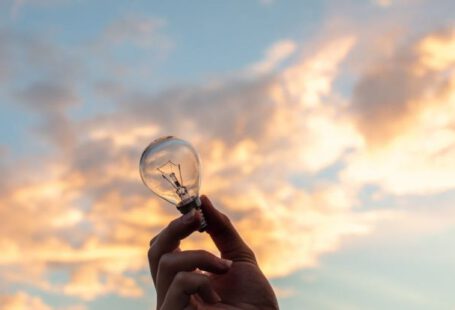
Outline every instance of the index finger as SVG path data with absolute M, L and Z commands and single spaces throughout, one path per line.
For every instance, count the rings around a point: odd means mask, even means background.
M 241 261 L 250 262 L 256 264 L 255 256 L 253 252 L 243 240 L 227 216 L 217 210 L 206 196 L 201 196 L 201 205 L 207 224 L 207 232 L 211 237 L 221 254 L 222 258 L 229 259 L 235 261 Z
M 162 255 L 166 253 L 171 252 L 178 248 L 181 240 L 183 239 L 199 228 L 200 222 L 200 214 L 193 209 L 193 210 L 174 220 L 155 237 L 152 239 L 148 253 L 148 259 L 153 280 L 156 282 L 156 278 L 159 261 Z

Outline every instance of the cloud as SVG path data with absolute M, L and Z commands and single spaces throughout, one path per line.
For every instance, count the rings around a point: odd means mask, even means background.
M 31 296 L 23 292 L 19 292 L 13 295 L 0 295 L 0 304 L 2 305 L 2 309 L 7 310 L 26 310 L 30 309 L 43 310 L 51 310 L 51 308 L 47 305 L 38 297 Z
M 102 26 L 91 40 L 79 46 L 78 55 L 89 55 L 90 68 L 86 70 L 84 79 L 88 77 L 92 79 L 89 89 L 94 92 L 98 100 L 108 99 L 106 106 L 111 102 L 117 101 L 119 97 L 131 90 L 132 83 L 143 85 L 145 89 L 161 80 L 156 74 L 157 69 L 166 63 L 168 56 L 172 53 L 174 46 L 173 38 L 167 32 L 167 23 L 164 18 L 152 17 L 141 14 L 127 14 L 112 20 Z
M 380 61 L 361 77 L 354 89 L 352 107 L 359 128 L 369 144 L 385 143 L 397 136 L 400 131 L 405 132 L 407 128 L 412 128 L 420 112 L 429 106 L 431 98 L 443 93 L 445 88 L 450 81 L 451 76 L 445 74 L 446 69 L 450 68 L 450 58 L 446 54 L 445 50 L 450 47 L 451 41 L 449 36 L 447 40 L 440 39 L 436 41 L 433 37 L 440 37 L 439 33 L 426 38 L 420 43 L 399 48 L 395 53 Z M 433 70 L 436 61 L 442 62 L 440 66 L 445 70 Z M 444 104 L 444 100 L 432 100 L 431 105 Z M 439 48 L 439 53 L 434 50 Z M 440 56 L 442 50 L 444 55 Z M 434 65 L 429 65 L 430 61 Z M 439 43 L 430 43 L 435 41 Z
M 74 129 L 67 114 L 67 110 L 71 107 L 80 104 L 81 101 L 73 86 L 66 85 L 55 80 L 49 81 L 41 81 L 33 82 L 24 89 L 17 92 L 16 96 L 20 102 L 42 118 L 42 123 L 37 127 L 38 131 L 52 143 L 62 149 L 67 149 L 72 145 L 76 139 Z
M 352 107 L 355 121 L 367 144 L 352 154 L 343 173 L 345 179 L 357 184 L 376 184 L 385 191 L 397 194 L 429 194 L 453 188 L 454 180 L 451 172 L 455 167 L 454 155 L 455 135 L 453 119 L 455 112 L 455 69 L 453 59 L 447 55 L 447 50 L 454 43 L 453 30 L 432 33 L 398 51 L 391 57 L 380 63 L 360 79 L 354 91 Z
M 420 54 L 420 64 L 428 70 L 445 71 L 449 68 L 453 68 L 455 64 L 455 55 L 451 52 L 455 47 L 455 29 L 449 29 L 451 28 L 445 30 L 426 37 L 420 41 L 417 48 Z
M 4 250 L 0 261 L 5 279 L 37 287 L 50 292 L 75 296 L 88 300 L 107 294 L 135 297 L 144 294 L 134 277 L 125 275 L 146 272 L 145 254 L 149 239 L 174 217 L 178 215 L 174 208 L 156 200 L 141 183 L 137 166 L 141 151 L 152 137 L 172 132 L 190 139 L 201 152 L 204 165 L 204 191 L 210 194 L 224 211 L 232 216 L 239 229 L 255 250 L 267 276 L 283 276 L 297 269 L 316 265 L 319 255 L 335 250 L 343 237 L 365 234 L 377 214 L 357 215 L 352 212 L 353 197 L 348 188 L 337 189 L 333 183 L 309 190 L 294 183 L 292 176 L 317 173 L 333 163 L 358 141 L 352 126 L 339 116 L 339 106 L 326 104 L 332 93 L 332 83 L 337 74 L 337 68 L 353 45 L 353 37 L 345 37 L 320 46 L 315 54 L 301 59 L 298 63 L 272 76 L 226 80 L 214 85 L 175 89 L 156 95 L 129 92 L 123 96 L 130 104 L 106 115 L 76 122 L 66 119 L 78 135 L 68 152 L 54 154 L 49 158 L 32 158 L 41 164 L 32 170 L 16 171 L 22 176 L 0 200 L 0 213 L 10 221 L 0 228 L 3 237 L 0 241 Z M 51 101 L 63 110 L 66 106 L 64 92 L 45 92 L 52 98 L 42 99 L 41 110 L 51 109 Z M 62 285 L 46 279 L 58 267 L 69 275 L 69 280 Z M 281 264 L 283 257 L 293 257 L 288 264 Z M 186 246 L 200 245 L 194 237 Z
M 114 292 L 121 296 L 128 297 L 139 297 L 143 295 L 143 291 L 132 278 L 127 277 L 121 274 L 106 274 L 103 280 L 100 271 L 100 266 L 88 264 L 77 269 L 72 274 L 69 283 L 64 286 L 63 291 L 65 295 L 82 297 L 82 299 L 91 300 L 98 296 Z
M 31 113 L 31 117 L 24 118 L 31 120 L 26 124 L 33 128 L 32 132 L 33 138 L 32 144 L 39 148 L 43 148 L 43 144 L 39 145 L 43 138 L 47 139 L 45 147 L 48 148 L 49 142 L 59 149 L 68 149 L 75 139 L 71 120 L 68 114 L 68 110 L 82 105 L 83 101 L 78 88 L 85 73 L 85 66 L 81 64 L 80 59 L 73 53 L 55 44 L 43 35 L 33 35 L 10 28 L 1 28 L 0 33 L 0 68 L 4 62 L 6 71 L 0 71 L 0 78 L 3 82 L 0 92 L 4 99 L 3 106 L 9 105 L 21 112 L 25 111 Z
M 283 40 L 276 43 L 266 51 L 265 58 L 261 61 L 251 66 L 247 71 L 249 71 L 253 74 L 265 74 L 269 73 L 277 67 L 281 63 L 292 55 L 297 49 L 297 45 L 294 41 L 290 40 Z
M 273 289 L 277 297 L 277 298 L 281 299 L 288 298 L 295 296 L 299 294 L 298 290 L 292 287 L 284 287 L 274 286 Z
M 67 85 L 65 85 L 56 81 L 41 81 L 43 80 L 35 82 L 18 92 L 17 95 L 19 99 L 31 108 L 38 111 L 48 111 L 59 110 L 78 103 L 79 100 L 77 95 L 73 89 Z
M 138 47 L 145 48 L 150 48 L 155 47 L 166 48 L 170 48 L 170 41 L 160 33 L 162 29 L 166 24 L 163 19 L 137 16 L 126 16 L 115 21 L 106 27 L 102 36 L 109 43 L 116 45 L 124 45 L 131 44 Z

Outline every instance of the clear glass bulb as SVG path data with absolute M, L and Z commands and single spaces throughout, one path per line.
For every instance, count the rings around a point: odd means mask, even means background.
M 141 177 L 144 183 L 153 193 L 176 206 L 179 211 L 184 214 L 194 209 L 201 213 L 201 224 L 200 231 L 205 230 L 206 224 L 200 208 L 201 203 L 199 198 L 200 178 L 200 162 L 198 154 L 192 145 L 185 141 L 172 136 L 168 136 L 157 139 L 148 145 L 142 154 L 140 161 L 140 171 Z

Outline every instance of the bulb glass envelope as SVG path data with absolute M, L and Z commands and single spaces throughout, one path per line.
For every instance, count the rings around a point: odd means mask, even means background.
M 170 136 L 154 140 L 144 151 L 141 157 L 140 164 L 140 171 L 143 182 L 151 191 L 165 200 L 177 206 L 182 202 L 198 197 L 200 184 L 200 162 L 198 154 L 191 144 L 183 140 Z

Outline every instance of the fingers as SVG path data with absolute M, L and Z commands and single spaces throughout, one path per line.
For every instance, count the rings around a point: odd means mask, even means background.
M 182 271 L 176 274 L 170 286 L 160 310 L 166 310 L 185 309 L 188 305 L 192 294 L 197 294 L 207 303 L 212 304 L 220 302 L 222 300 L 210 285 L 209 279 L 203 275 L 191 272 Z
M 178 248 L 181 239 L 185 238 L 197 229 L 198 229 L 200 222 L 200 217 L 199 213 L 193 210 L 174 220 L 163 230 L 155 237 L 152 239 L 148 253 L 148 257 L 153 280 L 156 285 L 156 278 L 159 261 L 162 255 L 166 253 L 171 252 Z
M 256 263 L 255 255 L 242 239 L 230 221 L 227 216 L 216 210 L 210 201 L 206 196 L 201 196 L 202 209 L 207 223 L 207 233 L 210 235 L 220 252 L 222 257 L 235 261 L 246 261 Z
M 158 269 L 156 282 L 157 296 L 157 300 L 158 306 L 162 304 L 165 298 L 166 294 L 175 276 L 182 271 L 192 271 L 197 268 L 206 271 L 219 274 L 227 272 L 232 264 L 232 261 L 219 258 L 208 252 L 201 250 L 196 250 L 194 251 L 189 251 L 169 253 L 163 255 L 160 260 Z

